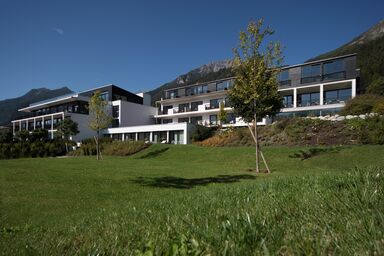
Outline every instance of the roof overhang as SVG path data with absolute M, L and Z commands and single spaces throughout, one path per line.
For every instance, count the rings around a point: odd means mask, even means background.
M 20 109 L 17 111 L 25 112 L 29 112 L 43 108 L 48 107 L 49 107 L 65 103 L 76 101 L 89 101 L 89 97 L 78 95 L 80 94 L 72 94 L 74 95 L 65 96 L 57 98 L 52 99 L 48 99 L 48 100 L 30 104 L 30 106 Z

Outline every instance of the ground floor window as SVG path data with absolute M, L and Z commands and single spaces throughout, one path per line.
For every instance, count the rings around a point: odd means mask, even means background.
M 347 88 L 349 89 L 342 89 L 326 91 L 324 93 L 324 104 L 333 104 L 337 103 L 344 102 L 352 97 L 352 92 L 351 88 Z
M 139 132 L 138 135 L 138 140 L 146 141 L 150 141 L 150 132 Z
M 117 140 L 122 141 L 122 134 L 120 133 L 118 134 L 112 134 L 112 138 L 113 140 Z
M 170 131 L 169 133 L 169 137 L 170 143 L 175 144 L 183 144 L 184 142 L 184 132 L 182 131 Z
M 318 92 L 314 92 L 312 93 L 300 94 L 296 97 L 298 98 L 297 102 L 299 107 L 311 106 L 315 105 L 319 105 L 320 103 L 320 93 Z
M 151 142 L 156 143 L 167 143 L 167 132 L 165 131 L 162 131 L 158 132 L 153 132 L 153 141 Z
M 136 133 L 125 133 L 124 137 L 125 135 L 125 141 L 135 141 L 136 139 Z

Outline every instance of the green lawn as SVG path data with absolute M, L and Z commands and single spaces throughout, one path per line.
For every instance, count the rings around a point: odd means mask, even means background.
M 0 249 L 5 255 L 25 254 L 62 255 L 85 254 L 138 254 L 146 252 L 162 253 L 230 255 L 269 254 L 384 254 L 384 146 L 346 146 L 323 152 L 306 160 L 292 157 L 296 153 L 309 148 L 285 147 L 269 147 L 264 150 L 272 170 L 271 174 L 255 175 L 248 170 L 254 166 L 254 148 L 205 148 L 194 146 L 155 145 L 131 157 L 106 157 L 102 162 L 89 157 L 69 158 L 48 158 L 0 160 Z

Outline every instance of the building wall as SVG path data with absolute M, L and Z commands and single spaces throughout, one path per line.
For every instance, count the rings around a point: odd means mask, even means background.
M 96 136 L 96 132 L 90 129 L 89 126 L 89 120 L 90 116 L 89 115 L 77 114 L 72 113 L 70 116 L 71 119 L 78 124 L 78 126 L 79 134 L 76 135 L 72 137 L 72 140 L 79 142 L 84 139 L 89 138 Z
M 131 126 L 140 125 L 149 125 L 155 123 L 154 115 L 157 113 L 157 109 L 154 107 L 143 105 L 133 103 L 119 100 L 120 101 L 113 101 L 112 104 L 114 106 L 120 106 L 119 111 L 119 127 Z

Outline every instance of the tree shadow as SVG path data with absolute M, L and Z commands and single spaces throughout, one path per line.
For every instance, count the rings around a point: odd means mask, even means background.
M 291 154 L 289 157 L 292 158 L 299 158 L 302 160 L 308 159 L 315 156 L 325 153 L 335 153 L 339 152 L 346 147 L 342 147 L 338 146 L 340 147 L 334 147 L 320 148 L 316 148 L 316 147 L 308 149 L 307 151 L 301 150 L 299 150 L 299 152 Z
M 219 175 L 215 177 L 197 178 L 193 178 L 189 179 L 170 176 L 158 177 L 153 178 L 151 177 L 139 177 L 131 181 L 135 183 L 143 186 L 147 186 L 163 188 L 191 189 L 197 186 L 205 186 L 212 183 L 231 183 L 238 182 L 243 179 L 254 179 L 257 177 L 253 175 Z
M 137 158 L 143 159 L 150 158 L 154 158 L 160 155 L 170 149 L 168 148 L 170 147 L 166 147 L 166 148 L 159 149 L 154 151 L 149 152 L 146 154 L 140 157 Z

